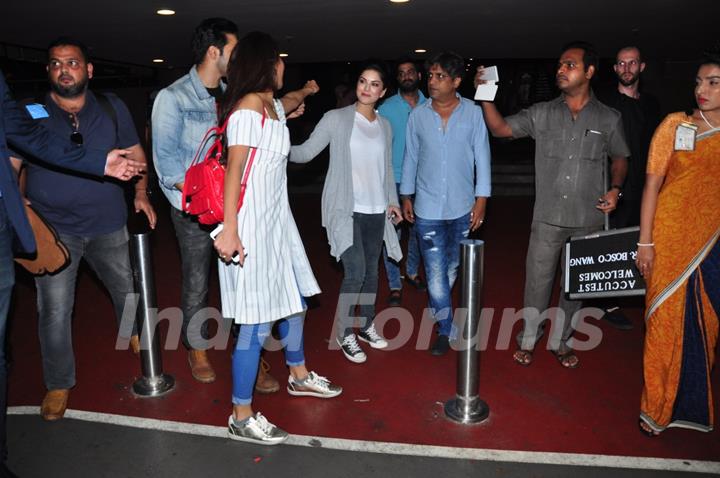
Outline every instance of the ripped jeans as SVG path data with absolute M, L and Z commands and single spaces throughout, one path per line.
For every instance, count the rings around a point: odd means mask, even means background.
M 434 220 L 415 217 L 415 229 L 426 272 L 430 305 L 435 319 L 438 323 L 438 334 L 452 337 L 456 336 L 452 327 L 453 312 L 452 303 L 452 288 L 457 276 L 460 258 L 460 242 L 468 237 L 470 224 L 470 213 L 455 219 L 445 220 Z
M 232 358 L 232 370 L 233 382 L 232 403 L 236 405 L 249 405 L 252 401 L 252 395 L 258 371 L 261 350 L 272 333 L 274 321 L 258 324 L 242 324 Z M 305 362 L 303 342 L 303 332 L 305 312 L 278 321 L 279 338 L 285 350 L 286 364 L 290 367 L 303 365 Z

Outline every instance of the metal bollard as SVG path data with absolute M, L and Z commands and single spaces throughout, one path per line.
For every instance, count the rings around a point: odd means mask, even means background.
M 160 334 L 155 330 L 157 323 L 157 310 L 155 286 L 151 260 L 149 228 L 138 228 L 136 232 L 131 230 L 131 253 L 133 264 L 135 287 L 139 295 L 138 314 L 137 320 L 141 347 L 140 353 L 142 377 L 135 381 L 133 385 L 133 392 L 137 395 L 143 397 L 155 397 L 166 394 L 173 389 L 175 381 L 172 376 L 163 373 L 162 366 Z M 153 341 L 148 341 L 151 336 Z
M 489 406 L 479 398 L 479 354 L 477 348 L 471 342 L 478 332 L 482 302 L 484 241 L 479 240 L 463 240 L 461 244 L 461 259 L 460 266 L 461 280 L 460 305 L 467 311 L 467 315 L 461 336 L 455 340 L 466 340 L 464 349 L 458 353 L 457 370 L 456 396 L 445 403 L 444 410 L 447 417 L 451 420 L 466 424 L 481 422 L 489 416 Z

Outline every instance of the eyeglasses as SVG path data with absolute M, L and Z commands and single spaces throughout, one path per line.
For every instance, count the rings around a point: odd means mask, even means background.
M 434 78 L 438 80 L 438 81 L 442 81 L 448 78 L 450 78 L 450 75 L 445 73 L 436 73 L 428 72 L 427 76 L 428 80 L 430 80 Z
M 70 120 L 73 131 L 70 135 L 70 141 L 77 145 L 83 145 L 84 140 L 82 135 L 79 131 L 79 120 L 76 114 L 69 114 Z

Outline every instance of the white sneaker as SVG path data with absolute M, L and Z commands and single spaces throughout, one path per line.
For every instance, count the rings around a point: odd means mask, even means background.
M 291 374 L 288 378 L 288 383 L 287 390 L 290 395 L 297 396 L 309 396 L 321 398 L 330 398 L 335 397 L 341 394 L 343 389 L 340 386 L 333 384 L 325 377 L 318 375 L 312 370 L 305 379 L 301 381 L 297 380 Z
M 371 326 L 364 330 L 360 330 L 357 335 L 360 340 L 365 342 L 369 344 L 371 348 L 378 349 L 383 349 L 388 346 L 388 342 L 382 337 L 378 334 L 373 323 Z
M 242 441 L 259 444 L 274 445 L 281 443 L 288 438 L 288 433 L 272 424 L 258 411 L 254 417 L 250 417 L 244 421 L 240 426 L 236 425 L 231 414 L 228 420 L 228 437 L 234 440 Z
M 346 358 L 352 362 L 357 363 L 362 363 L 367 360 L 367 356 L 362 350 L 357 342 L 355 334 L 351 334 L 343 338 L 342 343 L 339 338 L 336 338 L 337 344 L 341 346 L 342 351 Z

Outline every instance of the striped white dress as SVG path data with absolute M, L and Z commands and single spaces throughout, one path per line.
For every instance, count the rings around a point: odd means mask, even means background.
M 310 296 L 320 293 L 320 288 L 313 274 L 291 211 L 288 198 L 286 165 L 290 146 L 290 140 L 282 105 L 279 100 L 274 100 L 279 119 L 275 121 L 266 115 L 264 126 L 261 126 L 262 116 L 257 112 L 245 109 L 236 111 L 231 115 L 227 128 L 228 146 L 243 145 L 257 148 L 248 182 L 243 205 L 238 215 L 238 232 L 247 254 L 243 267 L 233 263 L 226 264 L 219 259 L 219 275 L 223 316 L 232 318 L 239 324 L 254 324 L 270 322 L 302 312 L 305 308 L 301 296 Z

